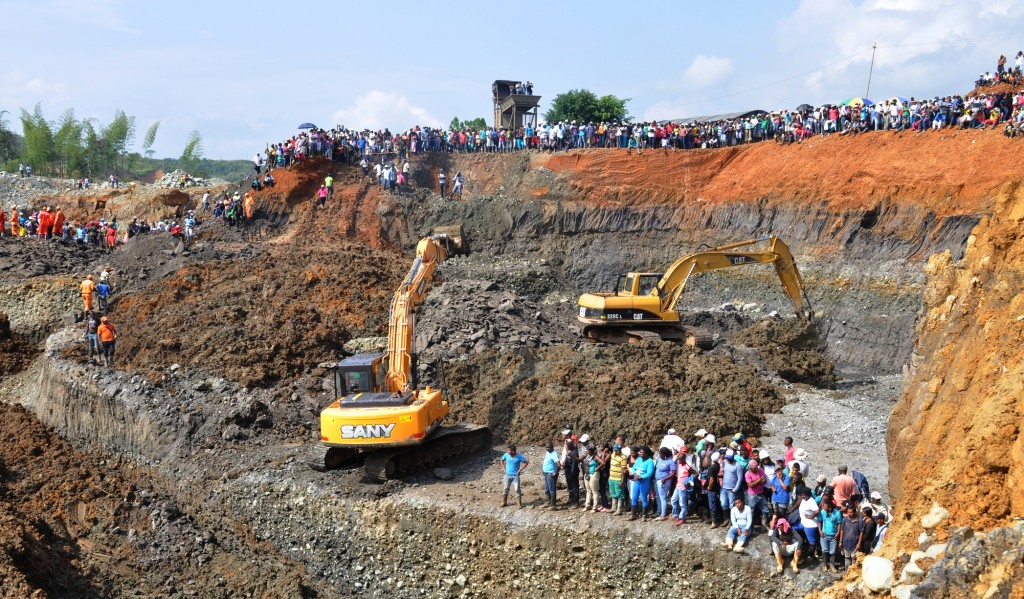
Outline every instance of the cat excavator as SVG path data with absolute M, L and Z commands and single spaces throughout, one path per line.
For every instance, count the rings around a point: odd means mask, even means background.
M 491 448 L 492 434 L 489 428 L 475 425 L 440 426 L 450 408 L 440 389 L 419 386 L 416 379 L 416 360 L 413 350 L 416 315 L 429 287 L 435 268 L 452 254 L 468 252 L 460 226 L 435 230 L 435 234 L 419 240 L 412 268 L 392 297 L 386 352 L 357 354 L 340 361 L 335 370 L 335 400 L 320 413 L 321 442 L 318 454 L 311 465 L 318 470 L 334 469 L 362 459 L 365 478 L 382 481 L 422 469 L 442 459 Z
M 578 320 L 584 325 L 583 334 L 586 339 L 597 342 L 625 343 L 656 339 L 688 344 L 703 349 L 710 349 L 714 343 L 710 333 L 680 324 L 680 315 L 676 307 L 691 276 L 703 272 L 761 264 L 772 264 L 782 284 L 783 290 L 791 301 L 798 317 L 811 321 L 813 314 L 799 270 L 787 245 L 774 235 L 742 241 L 709 249 L 680 258 L 663 273 L 631 272 L 618 276 L 614 291 L 582 294 L 579 299 Z M 768 241 L 768 248 L 760 252 L 741 249 Z

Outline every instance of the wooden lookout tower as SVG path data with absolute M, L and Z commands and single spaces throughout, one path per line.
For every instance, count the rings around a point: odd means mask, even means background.
M 508 80 L 496 80 L 492 86 L 494 109 L 494 128 L 504 128 L 514 130 L 521 128 L 527 123 L 535 127 L 538 122 L 538 107 L 541 96 L 526 93 L 523 82 Z M 519 93 L 518 88 L 524 93 Z

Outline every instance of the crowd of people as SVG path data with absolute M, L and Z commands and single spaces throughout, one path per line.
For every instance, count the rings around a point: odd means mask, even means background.
M 698 522 L 725 531 L 721 547 L 742 554 L 754 531 L 766 532 L 780 574 L 788 557 L 794 572 L 798 572 L 801 562 L 819 561 L 826 570 L 841 570 L 859 555 L 872 553 L 881 546 L 893 514 L 878 491 L 872 491 L 864 474 L 840 465 L 833 477 L 813 470 L 808 453 L 787 436 L 782 455 L 772 456 L 767 450 L 754 448 L 744 434 L 738 432 L 722 442 L 702 428 L 687 442 L 670 428 L 656 450 L 644 444 L 629 445 L 621 434 L 601 444 L 586 434 L 577 437 L 571 426 L 562 431 L 562 447 L 547 443 L 540 467 L 545 481 L 544 509 L 578 508 L 589 512 L 628 516 L 630 520 L 662 522 L 683 526 Z M 501 507 L 507 507 L 510 491 L 522 508 L 521 475 L 530 462 L 512 444 L 501 458 L 504 473 Z M 564 484 L 568 497 L 564 504 L 557 502 L 560 483 Z

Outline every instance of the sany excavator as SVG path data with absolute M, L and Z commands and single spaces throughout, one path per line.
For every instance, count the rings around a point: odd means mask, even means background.
M 415 357 L 413 350 L 416 314 L 424 299 L 436 267 L 454 253 L 462 252 L 465 246 L 459 227 L 421 239 L 417 244 L 415 259 L 408 274 L 394 295 L 391 306 L 387 350 L 383 353 L 354 355 L 339 362 L 335 372 L 335 401 L 321 412 L 321 454 L 315 467 L 331 470 L 362 456 L 365 477 L 381 481 L 424 468 L 441 459 L 490 448 L 492 436 L 489 428 L 475 425 L 440 426 L 450 407 L 439 389 L 417 386 Z
M 623 343 L 641 341 L 647 339 L 659 339 L 711 349 L 712 337 L 708 333 L 681 325 L 679 313 L 676 307 L 689 279 L 694 274 L 729 268 L 772 263 L 782 283 L 783 289 L 793 304 L 798 317 L 810 320 L 813 314 L 799 271 L 788 246 L 776 237 L 772 236 L 738 242 L 706 250 L 681 258 L 671 265 L 664 274 L 656 273 L 631 272 L 618 276 L 614 292 L 588 293 L 580 295 L 578 320 L 585 325 L 583 333 L 588 340 L 612 343 Z M 739 249 L 767 241 L 770 247 L 763 251 L 744 251 Z

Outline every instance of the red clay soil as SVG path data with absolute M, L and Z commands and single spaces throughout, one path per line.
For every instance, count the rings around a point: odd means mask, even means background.
M 886 200 L 925 206 L 940 215 L 988 212 L 993 194 L 1005 180 L 1024 178 L 1024 160 L 1020 160 L 1021 141 L 1005 139 L 1000 130 L 949 131 L 918 133 L 871 132 L 857 136 L 818 136 L 803 143 L 783 146 L 767 142 L 725 149 L 678 151 L 650 151 L 630 156 L 623 150 L 585 150 L 562 153 L 530 153 L 528 170 L 534 175 L 540 167 L 554 172 L 554 181 L 522 189 L 522 195 L 579 200 L 598 205 L 634 205 L 690 202 L 764 201 L 768 203 L 802 201 L 823 203 L 829 210 L 869 209 Z M 464 172 L 473 194 L 496 194 L 524 165 L 502 164 L 489 155 L 470 155 L 453 158 Z
M 898 502 L 897 525 L 890 533 L 904 549 L 915 547 L 920 517 L 936 502 L 951 511 L 950 524 L 981 529 L 1010 524 L 1012 517 L 1024 514 L 1024 441 L 1020 431 L 1024 418 L 1024 295 L 1019 294 L 1024 275 L 1024 189 L 1019 181 L 1006 184 L 996 198 L 995 213 L 977 225 L 962 263 L 953 263 L 948 255 L 935 255 L 928 263 L 924 310 L 918 325 L 914 369 L 890 420 L 887 446 L 890 459 L 890 488 Z

